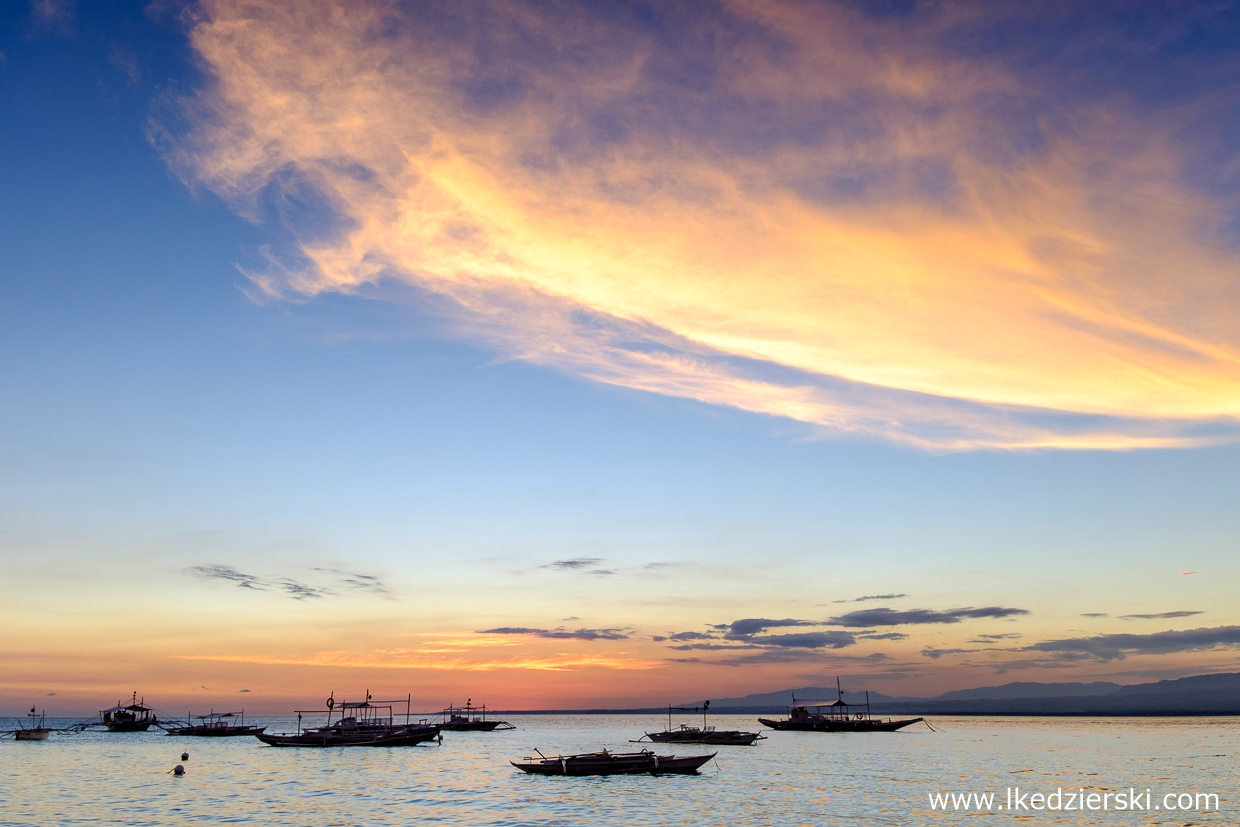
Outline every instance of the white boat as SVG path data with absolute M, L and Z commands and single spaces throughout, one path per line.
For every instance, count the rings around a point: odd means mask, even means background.
M 45 712 L 37 715 L 36 710 L 33 706 L 27 715 L 30 725 L 26 726 L 19 718 L 19 728 L 11 731 L 14 738 L 21 741 L 41 741 L 49 739 L 52 729 L 45 726 Z

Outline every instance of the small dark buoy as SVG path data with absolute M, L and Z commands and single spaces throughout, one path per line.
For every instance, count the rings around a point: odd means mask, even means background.
M 181 776 L 185 774 L 185 769 L 183 765 L 177 764 L 171 772 L 176 776 Z
M 184 761 L 188 761 L 189 759 L 189 753 L 184 751 L 181 755 L 181 760 Z

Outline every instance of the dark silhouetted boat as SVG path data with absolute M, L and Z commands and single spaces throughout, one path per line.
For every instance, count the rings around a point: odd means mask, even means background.
M 244 711 L 237 713 L 230 712 L 217 713 L 213 712 L 206 715 L 188 716 L 185 726 L 160 725 L 168 735 L 200 737 L 225 737 L 257 735 L 265 731 L 265 726 L 246 725 L 244 721 Z
M 466 705 L 462 707 L 448 707 L 443 712 L 443 722 L 440 726 L 442 730 L 453 731 L 484 731 L 509 730 L 515 729 L 514 725 L 502 720 L 486 718 L 486 705 L 472 706 L 472 699 L 468 699 Z
M 146 731 L 154 724 L 159 722 L 154 709 L 145 706 L 144 699 L 139 701 L 135 690 L 130 704 L 126 705 L 119 702 L 115 707 L 100 711 L 100 720 L 89 723 L 85 726 L 103 726 L 108 732 L 133 732 Z
M 327 700 L 327 722 L 324 726 L 307 729 L 302 728 L 302 714 L 321 714 L 322 710 L 298 711 L 298 729 L 297 733 L 270 734 L 259 732 L 253 734 L 260 740 L 275 747 L 329 747 L 370 746 L 374 747 L 411 746 L 439 738 L 441 727 L 422 721 L 415 723 L 410 722 L 410 699 L 391 701 L 372 701 L 368 691 L 364 701 L 335 703 L 334 696 Z M 403 724 L 397 723 L 394 707 L 401 704 L 405 707 Z M 333 713 L 340 716 L 332 721 Z
M 868 692 L 865 706 L 847 704 L 842 699 L 842 692 L 837 678 L 837 699 L 833 701 L 797 701 L 794 697 L 789 709 L 789 718 L 778 720 L 759 718 L 759 723 L 777 730 L 832 732 L 891 732 L 925 720 L 921 717 L 906 719 L 881 719 L 872 717 L 869 706 Z
M 708 700 L 700 707 L 668 707 L 668 728 L 660 732 L 648 732 L 631 743 L 638 743 L 648 738 L 652 743 L 695 743 L 713 745 L 751 745 L 757 740 L 762 740 L 766 737 L 760 733 L 734 730 L 718 730 L 706 723 L 710 701 Z M 683 724 L 677 727 L 672 726 L 672 711 L 702 712 L 703 717 L 702 726 Z
M 606 750 L 600 752 L 562 756 L 545 756 L 536 750 L 539 757 L 535 759 L 527 757 L 521 762 L 509 762 L 515 767 L 526 773 L 548 775 L 583 776 L 601 775 L 666 774 L 696 774 L 700 767 L 715 757 L 716 753 L 692 756 L 658 755 L 648 750 L 632 753 L 612 753 Z

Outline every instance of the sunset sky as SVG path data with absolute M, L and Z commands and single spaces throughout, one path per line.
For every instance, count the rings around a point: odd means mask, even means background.
M 438 2 L 223 0 L 106 3 L 24 0 L 0 7 L 0 574 L 0 713 L 88 714 L 136 691 L 157 707 L 281 711 L 369 690 L 433 709 L 470 698 L 501 709 L 645 706 L 833 683 L 908 696 L 1021 680 L 1138 682 L 1240 668 L 1240 33 L 1240 5 L 1224 3 L 720 2 Z

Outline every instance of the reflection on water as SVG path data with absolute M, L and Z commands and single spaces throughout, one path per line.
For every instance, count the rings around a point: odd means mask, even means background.
M 1239 796 L 1236 768 L 1240 755 L 1240 719 L 1001 719 L 933 718 L 937 733 L 920 726 L 898 733 L 841 734 L 773 732 L 752 747 L 659 746 L 659 753 L 720 752 L 699 776 L 564 778 L 524 775 L 507 764 L 539 748 L 548 753 L 641 749 L 627 740 L 663 726 L 657 716 L 604 715 L 514 716 L 515 732 L 445 733 L 443 745 L 371 749 L 275 749 L 249 737 L 220 739 L 171 737 L 158 733 L 55 735 L 47 742 L 0 741 L 0 825 L 178 825 L 182 824 L 341 825 L 614 825 L 939 825 L 1088 824 L 1111 825 L 1236 825 Z M 1026 791 L 1151 789 L 1153 793 L 1206 792 L 1219 794 L 1220 808 L 1213 812 L 933 812 L 926 798 L 930 792 L 994 792 L 1002 804 L 1006 788 L 1017 786 Z M 717 716 L 710 723 L 722 729 L 755 729 L 754 716 Z M 274 732 L 295 728 L 296 719 L 254 719 Z M 168 775 L 184 749 L 191 753 L 185 778 Z

